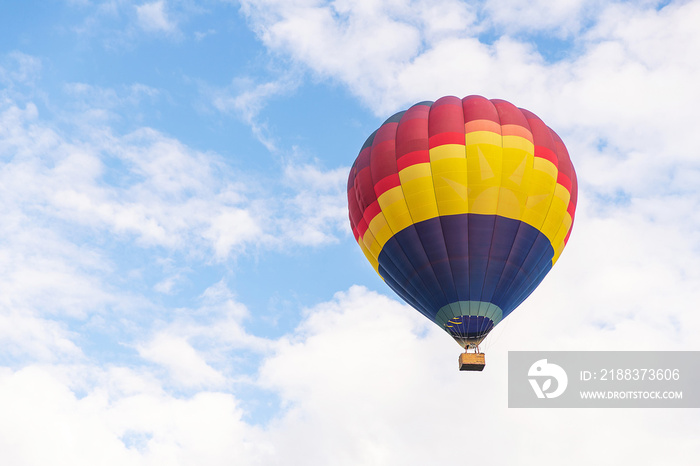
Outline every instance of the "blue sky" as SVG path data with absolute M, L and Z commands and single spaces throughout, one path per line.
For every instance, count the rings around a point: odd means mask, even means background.
M 625 464 L 654 461 L 664 464 L 694 464 L 700 420 L 694 410 L 508 410 L 506 388 L 508 350 L 698 350 L 700 274 L 700 156 L 697 145 L 700 63 L 700 2 L 570 0 L 554 3 L 542 0 L 244 1 L 54 0 L 46 2 L 3 2 L 0 7 L 0 414 L 0 452 L 13 465 L 66 464 L 247 464 L 435 464 L 454 460 L 452 445 L 464 445 L 467 432 L 478 431 L 481 445 L 470 457 L 485 464 Z M 573 235 L 560 261 L 535 293 L 491 334 L 486 345 L 488 366 L 482 375 L 456 371 L 458 348 L 447 335 L 394 297 L 365 261 L 348 228 L 345 194 L 346 173 L 367 136 L 388 116 L 416 102 L 451 94 L 503 98 L 536 113 L 565 140 L 579 177 L 579 202 Z

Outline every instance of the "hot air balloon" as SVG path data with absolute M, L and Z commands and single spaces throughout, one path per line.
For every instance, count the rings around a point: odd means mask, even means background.
M 559 258 L 571 234 L 577 199 L 577 178 L 565 145 L 556 133 L 532 113 L 503 100 L 489 100 L 480 96 L 456 97 L 447 95 L 434 102 L 421 102 L 389 118 L 366 140 L 350 171 L 347 188 L 350 223 L 356 240 L 371 265 L 388 286 L 405 301 L 452 336 L 466 350 L 459 358 L 461 370 L 481 370 L 484 366 L 484 357 L 478 346 L 490 331 L 522 303 L 540 283 Z

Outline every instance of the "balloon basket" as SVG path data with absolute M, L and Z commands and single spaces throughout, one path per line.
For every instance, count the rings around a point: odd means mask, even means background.
M 459 357 L 459 371 L 483 371 L 485 364 L 485 357 L 484 353 L 462 353 Z

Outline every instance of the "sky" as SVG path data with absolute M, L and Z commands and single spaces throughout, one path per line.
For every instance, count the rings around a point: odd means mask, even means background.
M 507 405 L 507 353 L 526 350 L 700 350 L 700 155 L 695 128 L 700 127 L 700 1 L 506 0 L 257 0 L 63 0 L 0 2 L 0 454 L 7 465 L 408 465 L 477 463 L 494 465 L 695 464 L 699 454 L 700 413 L 693 409 L 509 409 Z M 564 139 L 579 177 L 579 199 L 573 233 L 560 260 L 532 296 L 494 330 L 484 344 L 487 366 L 482 374 L 457 371 L 459 345 L 391 293 L 364 258 L 349 229 L 345 194 L 348 171 L 367 136 L 390 115 L 420 101 L 473 94 L 508 100 L 537 114 Z

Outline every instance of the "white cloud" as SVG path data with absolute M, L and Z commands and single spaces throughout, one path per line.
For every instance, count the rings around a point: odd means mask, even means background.
M 100 128 L 87 128 L 88 136 L 78 145 L 67 142 L 63 136 L 42 123 L 34 106 L 30 105 L 24 110 L 14 107 L 5 108 L 0 117 L 4 125 L 0 153 L 13 159 L 2 172 L 6 194 L 4 202 L 25 213 L 31 206 L 35 221 L 64 221 L 73 226 L 103 229 L 122 235 L 133 235 L 141 244 L 180 248 L 187 242 L 208 245 L 226 258 L 233 245 L 240 245 L 258 239 L 250 233 L 259 231 L 261 219 L 247 209 L 244 184 L 220 177 L 219 172 L 227 169 L 216 156 L 194 151 L 175 140 L 149 129 L 141 129 L 122 137 Z M 245 218 L 248 226 L 221 231 L 222 222 L 230 212 L 239 212 L 239 218 Z
M 235 90 L 242 82 L 223 92 L 219 91 L 212 96 L 213 105 L 220 110 L 234 110 L 249 123 L 260 140 L 271 150 L 277 149 L 257 115 L 270 96 L 292 91 L 299 86 L 299 65 L 307 66 L 323 77 L 339 78 L 343 82 L 350 83 L 354 92 L 357 85 L 364 87 L 360 92 L 363 98 L 375 101 L 370 105 L 375 107 L 384 103 L 385 98 L 381 92 L 373 92 L 369 89 L 399 72 L 402 66 L 413 59 L 425 41 L 432 41 L 455 35 L 460 36 L 476 27 L 476 11 L 471 5 L 454 0 L 444 0 L 437 4 L 431 1 L 353 2 L 345 1 L 327 2 L 285 1 L 269 0 L 261 2 L 242 1 L 242 11 L 252 19 L 252 25 L 263 42 L 274 52 L 290 58 L 283 66 L 279 79 L 259 84 L 250 84 L 242 90 Z
M 348 169 L 344 167 L 328 171 L 324 171 L 313 165 L 306 165 L 288 164 L 285 168 L 285 174 L 284 181 L 296 194 L 285 202 L 284 214 L 281 221 L 281 230 L 280 239 L 286 243 L 293 243 L 308 246 L 320 245 L 337 242 L 339 236 L 349 233 L 347 213 L 347 197 L 346 190 Z
M 195 31 L 194 34 L 195 40 L 200 41 L 201 41 L 207 37 L 217 34 L 217 30 L 209 28 L 211 29 L 209 29 L 205 31 Z
M 550 2 L 543 0 L 530 1 L 518 0 L 485 0 L 483 8 L 488 15 L 488 19 L 508 34 L 523 33 L 530 33 L 534 31 L 551 31 L 560 36 L 566 36 L 579 32 L 586 23 L 596 18 L 598 11 L 610 3 L 599 0 L 564 0 L 556 2 Z
M 140 83 L 136 83 L 115 89 L 102 87 L 86 83 L 78 82 L 75 82 L 64 85 L 65 92 L 72 97 L 71 103 L 78 111 L 82 111 L 93 117 L 92 124 L 95 125 L 94 116 L 100 112 L 104 113 L 114 118 L 118 117 L 116 110 L 129 106 L 133 108 L 145 101 L 151 103 L 155 102 L 157 98 L 161 95 L 161 91 L 155 88 Z
M 279 175 L 286 190 L 262 189 L 257 177 L 235 173 L 216 154 L 199 152 L 152 129 L 143 128 L 125 135 L 116 134 L 99 122 L 78 127 L 78 131 L 68 136 L 43 118 L 35 104 L 18 105 L 11 98 L 0 102 L 0 235 L 0 339 L 8 365 L 15 368 L 32 361 L 54 363 L 104 356 L 120 359 L 135 348 L 141 351 L 140 359 L 161 367 L 171 385 L 195 391 L 203 386 L 219 388 L 231 383 L 231 377 L 251 370 L 251 363 L 231 364 L 239 351 L 257 354 L 269 347 L 269 341 L 249 334 L 241 323 L 247 311 L 231 297 L 218 296 L 218 302 L 193 310 L 200 320 L 171 316 L 151 291 L 172 296 L 191 284 L 194 272 L 188 265 L 223 263 L 255 247 L 285 250 L 290 243 L 332 242 L 340 231 L 338 217 L 345 221 L 342 205 L 342 173 L 306 167 L 311 178 L 292 173 Z M 322 195 L 321 209 L 308 209 L 306 196 Z M 315 236 L 296 237 L 292 227 L 306 225 Z M 172 264 L 167 258 L 183 256 L 185 263 Z M 74 91 L 92 93 L 97 89 L 77 87 Z
M 0 82 L 5 87 L 12 87 L 17 84 L 31 84 L 39 77 L 42 69 L 42 63 L 39 58 L 17 51 L 8 54 L 0 60 Z
M 162 0 L 157 1 L 136 6 L 136 10 L 139 24 L 143 29 L 147 31 L 171 33 L 176 30 L 176 24 L 168 16 L 166 9 L 166 2 Z
M 287 54 L 293 62 L 303 64 L 317 74 L 330 77 L 345 84 L 379 115 L 386 115 L 416 101 L 436 98 L 447 93 L 461 96 L 474 93 L 513 100 L 520 105 L 556 112 L 569 119 L 581 120 L 582 112 L 594 106 L 591 117 L 616 118 L 616 112 L 627 111 L 638 118 L 641 103 L 659 105 L 669 91 L 676 106 L 675 96 L 688 86 L 697 71 L 695 56 L 698 38 L 692 27 L 697 16 L 697 2 L 675 3 L 657 11 L 654 3 L 601 4 L 597 1 L 560 2 L 555 6 L 515 0 L 505 5 L 486 3 L 483 7 L 484 23 L 475 23 L 475 14 L 468 6 L 447 1 L 437 3 L 411 2 L 410 8 L 400 2 L 383 4 L 367 2 L 357 6 L 326 2 L 270 2 L 243 2 L 243 11 L 250 17 L 259 36 L 270 49 Z M 575 40 L 575 50 L 580 54 L 548 65 L 527 40 L 517 41 L 508 35 L 516 24 L 523 28 L 532 23 L 527 15 L 537 15 L 558 26 L 581 16 L 576 12 L 587 11 L 590 33 Z M 451 11 L 460 8 L 464 11 L 451 13 L 450 18 L 465 18 L 462 27 L 444 35 L 431 35 L 426 24 L 436 10 Z M 478 41 L 485 25 L 494 20 L 503 21 L 504 34 L 491 45 Z M 494 11 L 510 15 L 499 20 Z M 388 41 L 380 35 L 390 32 Z
M 139 353 L 142 358 L 156 363 L 165 367 L 168 371 L 172 380 L 178 385 L 190 388 L 211 387 L 221 387 L 225 381 L 225 377 L 206 363 L 205 359 L 183 338 L 161 333 L 155 336 L 151 341 L 138 347 Z
M 365 2 L 354 6 L 349 3 L 325 4 L 302 2 L 242 2 L 243 11 L 251 17 L 260 37 L 268 47 L 290 55 L 293 62 L 300 62 L 310 67 L 321 75 L 337 77 L 346 82 L 370 82 L 392 72 L 397 64 L 411 59 L 421 42 L 418 28 L 405 22 L 393 20 L 377 3 Z
M 189 310 L 171 322 L 165 331 L 186 338 L 215 360 L 223 360 L 220 353 L 236 349 L 242 349 L 257 352 L 263 352 L 269 350 L 270 342 L 266 339 L 251 334 L 246 331 L 243 324 L 251 315 L 245 305 L 238 302 L 224 279 L 207 288 L 201 295 L 201 306 L 195 309 Z
M 127 451 L 119 447 L 117 439 L 110 435 L 103 419 L 98 418 L 99 414 L 89 402 L 80 403 L 69 389 L 45 371 L 36 367 L 27 367 L 15 373 L 4 373 L 0 385 L 3 421 L 0 425 L 2 447 L 6 461 L 20 465 L 36 465 L 48 462 L 56 464 L 86 464 L 90 461 L 101 463 L 102 459 L 111 457 L 112 465 L 132 459 Z M 37 442 L 41 443 L 41 448 L 37 448 Z
M 228 257 L 233 249 L 242 245 L 247 242 L 251 242 L 259 238 L 262 233 L 262 227 L 247 210 L 236 208 L 226 208 L 211 220 L 211 225 L 203 234 L 204 237 L 211 240 L 216 256 L 222 259 Z
M 214 107 L 221 112 L 235 114 L 251 127 L 254 136 L 271 152 L 278 152 L 277 143 L 269 130 L 265 121 L 260 119 L 260 113 L 272 98 L 291 92 L 299 86 L 300 81 L 293 71 L 287 71 L 280 79 L 263 83 L 255 83 L 248 79 L 240 78 L 235 80 L 230 86 L 220 89 L 209 89 L 205 91 Z
M 68 13 L 61 26 L 62 32 L 69 32 L 76 35 L 78 39 L 90 41 L 92 45 L 101 48 L 109 53 L 136 49 L 145 37 L 156 37 L 178 41 L 184 38 L 181 28 L 185 27 L 192 17 L 202 14 L 206 10 L 197 2 L 189 2 L 162 0 L 102 0 L 98 1 L 84 0 L 68 0 L 66 9 Z
M 137 345 L 137 350 L 142 358 L 162 367 L 166 373 L 166 381 L 178 387 L 188 389 L 223 389 L 229 387 L 235 378 L 239 378 L 244 371 L 235 364 L 237 357 L 231 355 L 231 351 L 246 351 L 252 354 L 268 352 L 272 344 L 269 340 L 248 333 L 243 324 L 249 317 L 249 310 L 237 301 L 225 281 L 221 280 L 205 290 L 201 297 L 201 306 L 194 309 L 180 309 L 146 339 Z
M 105 273 L 109 271 L 101 261 L 101 254 L 90 247 L 76 245 L 55 234 L 51 229 L 35 225 L 29 218 L 18 215 L 13 219 L 9 208 L 4 218 L 6 223 L 0 228 L 4 238 L 4 244 L 0 248 L 0 256 L 3 260 L 0 266 L 0 276 L 6 290 L 0 298 L 0 303 L 10 308 L 26 308 L 75 317 L 84 317 L 87 309 L 100 309 L 116 301 L 116 297 L 96 280 L 92 273 Z
M 176 274 L 166 276 L 165 278 L 154 285 L 153 289 L 160 293 L 167 294 L 171 294 L 175 291 L 178 284 L 180 282 L 184 279 L 181 273 L 174 273 Z
M 242 422 L 243 412 L 234 396 L 225 393 L 203 392 L 189 398 L 175 398 L 153 389 L 144 376 L 123 370 L 103 372 L 101 380 L 82 397 L 77 398 L 60 376 L 37 366 L 30 366 L 16 372 L 0 371 L 0 409 L 4 413 L 0 423 L 0 448 L 6 461 L 14 465 L 68 464 L 76 466 L 96 464 L 109 465 L 151 465 L 170 464 L 195 465 L 204 462 L 209 465 L 240 464 L 259 464 L 256 459 L 265 453 L 265 444 L 259 441 L 257 429 Z M 126 394 L 114 389 L 126 377 L 139 383 Z
M 261 368 L 261 384 L 280 393 L 285 408 L 284 415 L 270 424 L 269 435 L 279 457 L 307 464 L 355 464 L 362 463 L 419 465 L 454 461 L 455 456 L 469 455 L 470 461 L 497 464 L 585 463 L 599 461 L 598 452 L 576 449 L 575 445 L 594 443 L 612 456 L 603 463 L 643 462 L 651 458 L 689 465 L 698 447 L 691 444 L 691 413 L 679 413 L 672 424 L 667 415 L 656 410 L 620 411 L 608 410 L 516 410 L 507 408 L 506 378 L 507 350 L 517 348 L 539 349 L 560 327 L 541 329 L 540 316 L 552 319 L 560 312 L 578 313 L 584 322 L 591 319 L 585 304 L 567 300 L 568 310 L 551 305 L 552 293 L 541 293 L 537 303 L 515 312 L 499 341 L 488 350 L 486 371 L 476 374 L 458 372 L 457 355 L 461 350 L 449 336 L 410 308 L 356 286 L 311 310 L 296 332 L 280 342 L 276 352 Z M 571 346 L 586 350 L 599 330 L 583 326 L 584 330 L 567 338 Z M 669 452 L 667 448 L 634 449 L 639 441 L 650 442 L 658 435 L 671 440 L 680 450 Z M 610 331 L 609 340 L 621 339 L 620 346 L 635 341 L 635 334 L 619 327 Z M 465 440 L 465 436 L 478 436 L 478 449 Z M 640 324 L 637 329 L 653 330 L 652 321 Z M 578 451 L 572 461 L 572 448 Z
M 21 361 L 27 358 L 38 361 L 49 361 L 80 357 L 82 353 L 76 342 L 76 333 L 69 328 L 69 322 L 74 320 L 85 321 L 104 313 L 108 308 L 117 307 L 133 301 L 128 295 L 118 295 L 113 288 L 101 281 L 98 277 L 112 272 L 103 250 L 70 237 L 83 237 L 85 232 L 68 227 L 59 220 L 45 213 L 54 187 L 70 177 L 76 187 L 82 183 L 82 177 L 98 172 L 99 168 L 76 147 L 72 156 L 66 156 L 67 145 L 58 143 L 59 139 L 51 130 L 25 123 L 36 119 L 38 110 L 32 104 L 23 109 L 12 107 L 0 109 L 0 157 L 3 162 L 0 168 L 0 209 L 1 213 L 0 234 L 3 239 L 0 245 L 0 338 L 8 354 Z M 73 173 L 69 167 L 73 164 L 80 165 L 83 169 Z
M 572 348 L 600 344 L 600 330 L 585 325 L 596 320 L 587 307 L 589 303 L 550 290 L 535 295 L 537 300 L 507 318 L 498 342 L 487 351 L 487 367 L 483 373 L 462 373 L 457 370 L 457 356 L 461 349 L 448 335 L 407 306 L 357 286 L 305 312 L 305 319 L 293 332 L 274 342 L 251 389 L 279 396 L 283 408 L 266 424 L 252 425 L 245 414 L 250 405 L 237 395 L 202 387 L 187 396 L 168 394 L 169 379 L 158 379 L 152 370 L 118 367 L 29 365 L 18 371 L 0 370 L 0 444 L 4 457 L 16 464 L 138 464 L 252 464 L 269 465 L 282 463 L 315 465 L 360 463 L 421 465 L 454 461 L 455 455 L 490 464 L 600 463 L 599 450 L 607 451 L 603 464 L 654 461 L 690 466 L 700 452 L 691 427 L 695 420 L 691 411 L 637 410 L 516 410 L 507 408 L 506 377 L 507 349 L 532 348 L 559 330 L 557 345 Z M 179 340 L 176 350 L 165 354 L 157 343 L 151 348 L 168 367 L 181 366 L 183 381 L 196 376 L 215 385 L 221 382 L 202 352 Z M 622 346 L 645 338 L 654 323 L 641 321 L 635 330 L 621 326 L 609 330 L 608 339 Z M 563 332 L 552 302 L 570 305 L 568 311 L 580 317 L 579 332 Z M 224 283 L 219 283 L 205 294 L 211 305 L 231 296 Z M 483 433 L 475 450 L 464 442 L 465 430 Z M 572 281 L 571 269 L 556 275 L 556 281 Z M 582 444 L 596 444 L 598 449 L 577 449 Z M 161 335 L 152 342 L 174 343 Z M 554 326 L 542 330 L 542 319 Z
M 75 335 L 58 322 L 38 317 L 32 309 L 2 305 L 0 309 L 0 344 L 3 349 L 4 356 L 16 360 L 26 360 L 48 362 L 55 362 L 64 359 L 74 360 L 83 358 L 83 353 L 79 346 L 74 342 Z
M 186 380 L 188 371 L 202 375 L 214 385 L 222 380 L 207 368 L 198 351 L 207 351 L 206 357 L 224 358 L 224 352 L 243 348 L 258 351 L 268 343 L 244 332 L 234 300 L 228 298 L 227 313 L 213 329 L 190 322 L 143 343 L 143 329 L 135 334 L 133 326 L 145 309 L 153 311 L 161 307 L 138 293 L 151 289 L 168 295 L 187 283 L 193 271 L 182 265 L 174 268 L 163 260 L 146 265 L 137 260 L 128 270 L 122 263 L 124 254 L 188 254 L 206 262 L 224 262 L 254 247 L 286 249 L 290 243 L 307 245 L 334 242 L 345 226 L 343 169 L 325 172 L 311 166 L 291 168 L 281 175 L 286 194 L 279 189 L 259 190 L 247 175 L 236 176 L 216 154 L 198 152 L 147 127 L 121 136 L 101 126 L 85 126 L 82 134 L 69 138 L 44 121 L 34 103 L 19 107 L 10 100 L 0 106 L 0 205 L 2 209 L 0 256 L 0 340 L 14 360 L 54 361 L 81 358 L 88 331 L 109 334 L 110 344 L 132 344 L 129 338 L 142 342 L 144 355 L 177 373 L 176 360 L 189 361 L 175 379 Z M 219 345 L 212 349 L 198 341 L 210 337 Z M 166 359 L 170 348 L 179 355 L 174 359 Z M 155 276 L 143 267 L 158 267 Z M 153 285 L 127 287 L 144 281 Z

